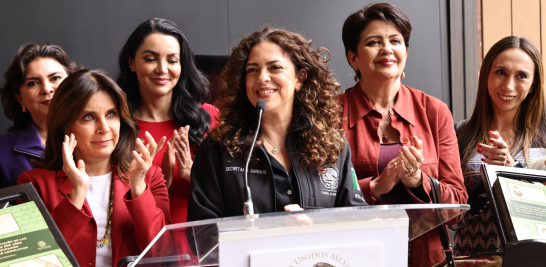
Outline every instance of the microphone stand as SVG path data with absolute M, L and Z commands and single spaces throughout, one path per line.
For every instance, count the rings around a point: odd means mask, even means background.
M 251 196 L 251 191 L 248 185 L 248 168 L 251 157 L 260 127 L 262 114 L 265 110 L 265 103 L 263 100 L 259 100 L 256 105 L 257 110 L 258 114 L 258 125 L 251 145 L 246 163 L 245 170 L 245 182 L 243 190 L 243 195 L 244 205 L 243 209 L 244 215 L 254 215 L 253 203 Z

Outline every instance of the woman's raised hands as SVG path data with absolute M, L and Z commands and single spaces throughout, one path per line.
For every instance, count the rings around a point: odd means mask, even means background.
M 188 136 L 190 126 L 189 125 L 173 131 L 173 135 L 167 143 L 167 148 L 165 151 L 162 162 L 162 170 L 166 181 L 167 187 L 170 187 L 175 171 L 175 166 L 178 165 L 177 171 L 178 175 L 184 179 L 190 181 L 191 168 L 193 164 Z
M 76 207 L 80 209 L 82 208 L 90 186 L 90 179 L 88 175 L 85 171 L 85 164 L 83 160 L 78 160 L 77 165 L 74 161 L 73 154 L 74 149 L 77 145 L 74 134 L 71 134 L 70 137 L 66 135 L 62 146 L 63 166 L 63 170 L 70 181 L 72 185 L 72 189 L 69 198 Z
M 515 162 L 510 153 L 508 144 L 506 143 L 497 131 L 489 131 L 491 138 L 489 139 L 490 145 L 483 144 L 479 143 L 478 146 L 477 153 L 487 157 L 480 159 L 485 163 L 494 165 L 507 166 L 513 166 Z
M 133 151 L 132 154 L 134 158 L 130 165 L 129 169 L 128 174 L 129 183 L 131 188 L 131 193 L 132 199 L 139 197 L 146 189 L 146 184 L 144 180 L 145 176 L 147 172 L 151 166 L 156 153 L 160 150 L 165 142 L 166 138 L 162 137 L 158 145 L 149 132 L 145 131 L 145 136 L 148 142 L 149 143 L 145 146 L 141 140 L 137 138 L 136 143 L 140 153 Z

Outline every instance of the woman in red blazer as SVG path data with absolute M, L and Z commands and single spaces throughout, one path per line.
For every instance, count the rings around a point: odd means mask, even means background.
M 61 84 L 52 101 L 47 121 L 48 135 L 43 161 L 38 164 L 39 168 L 22 173 L 18 180 L 18 184 L 30 182 L 34 185 L 81 266 L 115 266 L 122 257 L 140 254 L 162 228 L 170 222 L 170 215 L 167 188 L 160 169 L 151 165 L 153 158 L 164 142 L 164 138 L 157 145 L 150 134 L 145 134 L 149 144 L 145 146 L 137 136 L 136 126 L 131 117 L 124 94 L 114 81 L 101 71 L 82 70 L 71 75 Z

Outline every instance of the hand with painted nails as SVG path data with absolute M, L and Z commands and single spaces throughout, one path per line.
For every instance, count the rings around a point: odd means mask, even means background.
M 90 179 L 88 175 L 85 170 L 85 165 L 83 160 L 79 159 L 76 165 L 73 156 L 74 149 L 77 145 L 74 134 L 71 134 L 69 138 L 66 134 L 62 146 L 63 168 L 62 168 L 72 185 L 72 189 L 69 196 L 70 201 L 78 208 L 81 209 L 85 201 L 90 185 Z
M 136 145 L 140 152 L 140 154 L 133 150 L 132 154 L 134 158 L 129 167 L 128 176 L 129 183 L 131 188 L 131 193 L 132 199 L 139 197 L 146 189 L 146 184 L 144 180 L 145 176 L 147 172 L 151 166 L 156 153 L 160 150 L 165 142 L 166 137 L 162 137 L 158 145 L 153 138 L 150 133 L 146 132 L 145 136 L 149 144 L 145 145 L 138 137 L 136 140 Z
M 401 150 L 398 154 L 400 159 L 400 179 L 405 186 L 412 188 L 416 187 L 422 183 L 422 175 L 420 169 L 423 163 L 423 144 L 421 140 L 417 137 L 413 135 L 412 140 L 413 146 L 407 147 L 403 146 Z
M 177 170 L 179 176 L 186 180 L 190 182 L 191 180 L 191 169 L 193 164 L 193 160 L 192 160 L 188 135 L 190 127 L 191 126 L 187 125 L 179 129 L 178 134 L 175 138 L 174 145 L 174 153 L 176 158 Z
M 499 132 L 495 131 L 488 131 L 491 137 L 489 140 L 489 145 L 478 143 L 477 153 L 478 153 L 486 157 L 481 159 L 484 163 L 495 165 L 504 166 L 514 166 L 515 162 L 510 153 L 508 144 L 504 141 Z

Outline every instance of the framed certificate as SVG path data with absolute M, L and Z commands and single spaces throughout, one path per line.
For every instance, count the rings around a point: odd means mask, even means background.
M 79 265 L 65 240 L 33 186 L 29 183 L 1 189 L 0 190 L 0 266 L 17 267 L 44 266 L 79 266 Z
M 504 252 L 503 267 L 520 266 L 543 266 L 546 261 L 546 219 L 546 171 L 518 168 L 489 165 L 485 164 L 480 167 L 484 184 L 488 197 L 492 212 L 496 219 L 498 235 Z

